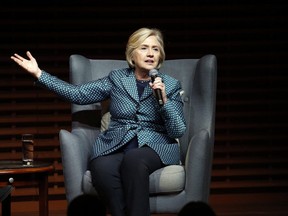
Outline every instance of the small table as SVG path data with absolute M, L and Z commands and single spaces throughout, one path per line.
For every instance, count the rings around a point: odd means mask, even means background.
M 6 161 L 8 160 L 2 161 L 0 159 L 0 173 L 1 179 L 7 179 L 7 183 L 13 183 L 14 186 L 17 187 L 17 185 L 26 185 L 37 184 L 39 188 L 39 216 L 48 216 L 48 174 L 54 170 L 52 163 L 39 161 L 34 161 L 32 165 L 23 165 L 21 161 Z

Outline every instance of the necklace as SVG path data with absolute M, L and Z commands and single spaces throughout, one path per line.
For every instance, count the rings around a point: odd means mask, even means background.
M 150 78 L 149 80 L 142 80 L 136 79 L 137 82 L 144 83 L 150 82 Z

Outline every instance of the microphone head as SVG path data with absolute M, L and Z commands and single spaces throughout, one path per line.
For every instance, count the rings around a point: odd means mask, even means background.
M 149 71 L 149 75 L 150 77 L 154 77 L 158 75 L 158 70 L 154 69 L 152 69 Z

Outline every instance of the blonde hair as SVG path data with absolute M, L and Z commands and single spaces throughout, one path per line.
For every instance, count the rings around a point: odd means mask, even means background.
M 134 68 L 136 66 L 135 65 L 132 59 L 135 48 L 136 50 L 148 37 L 152 36 L 156 36 L 157 40 L 158 41 L 160 45 L 159 50 L 160 48 L 160 56 L 158 64 L 156 68 L 157 69 L 159 69 L 165 59 L 164 43 L 163 36 L 160 30 L 155 28 L 141 28 L 132 33 L 128 40 L 125 53 L 126 55 L 126 59 L 128 63 L 130 68 Z

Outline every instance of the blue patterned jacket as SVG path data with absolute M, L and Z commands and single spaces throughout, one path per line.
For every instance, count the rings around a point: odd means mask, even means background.
M 76 104 L 90 104 L 110 98 L 110 107 L 111 121 L 108 129 L 100 134 L 96 140 L 92 150 L 92 159 L 99 156 L 108 154 L 120 148 L 137 135 L 139 147 L 146 145 L 155 150 L 164 164 L 178 164 L 180 159 L 180 154 L 179 145 L 175 139 L 181 137 L 184 133 L 186 129 L 186 125 L 183 113 L 183 103 L 180 94 L 181 86 L 179 81 L 163 73 L 158 73 L 165 84 L 167 97 L 168 101 L 161 108 L 157 103 L 152 90 L 148 84 L 145 88 L 141 98 L 139 98 L 136 85 L 136 80 L 134 74 L 134 70 L 129 68 L 112 70 L 108 76 L 103 78 L 79 85 L 73 85 L 59 79 L 43 71 L 37 83 L 59 95 L 63 99 Z

